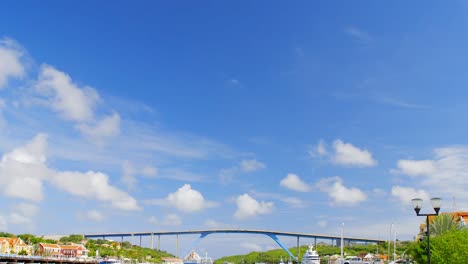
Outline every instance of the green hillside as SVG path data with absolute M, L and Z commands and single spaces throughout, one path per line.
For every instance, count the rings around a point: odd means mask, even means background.
M 289 258 L 288 254 L 283 249 L 276 249 L 264 252 L 251 252 L 245 255 L 228 256 L 216 260 L 214 264 L 222 264 L 226 262 L 235 263 L 241 263 L 250 264 L 262 262 L 267 263 L 279 263 L 281 258 L 282 258 L 284 262 L 287 262 Z M 365 253 L 377 253 L 377 245 L 353 245 L 345 247 L 345 253 L 348 255 L 357 255 Z M 327 256 L 336 255 L 340 255 L 340 247 L 335 247 L 328 245 L 321 245 L 317 245 L 317 250 L 322 260 L 326 263 Z M 406 249 L 408 243 L 401 243 L 397 247 L 397 254 L 402 254 Z M 386 254 L 387 250 L 387 244 L 381 244 L 378 248 L 378 252 Z M 303 254 L 308 248 L 307 244 L 300 247 L 300 256 L 302 257 Z M 288 249 L 297 257 L 297 248 L 296 247 Z M 393 252 L 393 245 L 392 250 Z

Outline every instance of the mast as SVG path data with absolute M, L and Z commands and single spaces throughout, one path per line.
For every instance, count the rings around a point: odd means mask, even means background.
M 341 234 L 341 244 L 340 242 L 341 246 L 341 261 L 343 261 L 344 257 L 344 240 L 343 236 L 344 222 L 342 223 Z

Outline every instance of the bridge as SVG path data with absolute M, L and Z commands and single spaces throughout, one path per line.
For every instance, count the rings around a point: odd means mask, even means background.
M 282 249 L 288 253 L 288 255 L 297 260 L 300 253 L 300 238 L 313 238 L 316 247 L 317 239 L 331 240 L 331 245 L 339 245 L 341 240 L 341 236 L 336 236 L 316 234 L 302 233 L 288 232 L 265 230 L 243 229 L 213 229 L 209 230 L 199 230 L 177 231 L 142 232 L 126 233 L 112 233 L 90 234 L 85 234 L 84 238 L 93 238 L 97 239 L 100 238 L 104 239 L 109 238 L 121 238 L 122 243 L 124 237 L 139 237 L 141 246 L 142 237 L 151 237 L 151 248 L 154 249 L 154 238 L 158 237 L 158 245 L 157 249 L 160 250 L 160 236 L 176 235 L 176 254 L 178 257 L 178 235 L 186 235 L 199 234 L 200 236 L 193 243 L 189 250 L 195 247 L 200 241 L 202 239 L 211 234 L 221 233 L 256 234 L 266 235 L 274 240 Z M 297 241 L 298 256 L 294 256 L 289 250 L 278 238 L 278 236 L 295 237 Z M 386 240 L 365 238 L 361 237 L 343 237 L 343 243 L 348 245 L 352 242 L 359 243 L 382 243 Z

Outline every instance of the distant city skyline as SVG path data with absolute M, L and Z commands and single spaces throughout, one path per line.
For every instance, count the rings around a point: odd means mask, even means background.
M 111 4 L 92 1 L 68 2 L 59 1 L 23 2 L 8 1 L 0 4 L 0 183 L 3 190 L 0 202 L 0 231 L 41 235 L 221 228 L 241 228 L 338 235 L 343 222 L 346 236 L 360 236 L 379 239 L 389 239 L 391 225 L 401 240 L 414 239 L 422 220 L 415 216 L 409 200 L 418 196 L 426 201 L 421 211 L 432 210 L 428 200 L 434 196 L 443 198 L 441 211 L 468 210 L 468 124 L 465 120 L 468 112 L 468 68 L 467 1 L 393 2 L 305 1 L 289 2 L 207 1 L 188 2 L 116 1 Z M 214 235 L 203 240 L 199 247 L 214 257 L 278 248 L 270 238 L 244 235 Z M 161 247 L 175 253 L 174 238 L 165 238 Z M 181 251 L 192 243 L 195 236 L 181 239 Z M 286 245 L 295 246 L 295 239 L 285 239 Z

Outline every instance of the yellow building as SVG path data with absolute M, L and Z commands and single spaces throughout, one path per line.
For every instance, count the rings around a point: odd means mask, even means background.
M 4 254 L 16 254 L 23 251 L 27 252 L 28 255 L 31 255 L 32 251 L 32 246 L 27 245 L 21 238 L 15 237 L 0 237 L 0 252 Z

